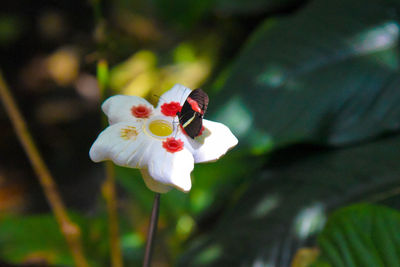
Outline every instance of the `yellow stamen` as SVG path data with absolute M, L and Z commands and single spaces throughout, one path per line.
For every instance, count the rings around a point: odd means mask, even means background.
M 125 128 L 121 129 L 121 137 L 126 140 L 132 139 L 136 139 L 136 137 L 138 134 L 135 127 L 131 126 L 127 126 L 127 128 Z

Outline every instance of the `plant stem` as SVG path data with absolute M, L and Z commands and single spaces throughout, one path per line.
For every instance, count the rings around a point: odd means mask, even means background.
M 109 223 L 109 235 L 111 263 L 111 267 L 123 267 L 123 262 L 120 244 L 119 231 L 118 217 L 117 212 L 117 199 L 115 187 L 115 174 L 113 162 L 107 161 L 105 162 L 106 174 L 106 180 L 103 186 L 103 194 L 105 198 Z M 97 79 L 99 87 L 100 93 L 100 97 L 101 101 L 104 101 L 107 95 L 108 91 L 109 72 L 108 65 L 107 61 L 103 59 L 98 62 L 97 67 Z M 107 118 L 104 116 L 102 116 L 102 121 L 103 127 L 107 127 Z
M 147 236 L 147 240 L 144 258 L 143 265 L 143 267 L 150 267 L 151 259 L 154 245 L 154 241 L 157 229 L 159 211 L 160 199 L 160 193 L 156 193 L 155 195 L 151 216 L 149 228 Z
M 0 93 L 1 99 L 5 107 L 7 113 L 10 118 L 19 139 L 31 163 L 50 206 L 59 225 L 61 233 L 63 234 L 66 240 L 77 267 L 85 267 L 89 266 L 84 256 L 82 245 L 80 239 L 80 227 L 71 221 L 68 215 L 53 178 L 40 154 L 26 125 L 26 123 L 19 110 L 5 82 L 1 73 L 0 74 Z
M 117 205 L 115 185 L 115 173 L 113 163 L 109 161 L 105 162 L 106 172 L 106 180 L 103 186 L 103 194 L 105 198 L 107 207 L 108 218 L 109 222 L 109 233 L 111 261 L 111 267 L 122 267 L 123 265 L 121 250 L 120 246 L 119 231 L 117 209 Z

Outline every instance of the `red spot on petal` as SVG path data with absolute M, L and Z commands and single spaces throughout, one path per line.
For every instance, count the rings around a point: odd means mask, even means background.
M 142 104 L 143 105 L 133 106 L 131 109 L 131 114 L 137 118 L 147 118 L 151 115 L 152 109 L 148 107 L 147 106 Z
M 180 139 L 176 139 L 173 137 L 169 137 L 171 138 L 168 138 L 164 141 L 162 142 L 163 148 L 165 148 L 168 152 L 173 153 L 177 152 L 182 150 L 183 148 L 184 143 Z
M 161 107 L 161 111 L 164 115 L 168 116 L 172 116 L 172 117 L 176 116 L 177 112 L 180 112 L 182 107 L 179 102 L 171 102 L 169 103 L 164 103 Z

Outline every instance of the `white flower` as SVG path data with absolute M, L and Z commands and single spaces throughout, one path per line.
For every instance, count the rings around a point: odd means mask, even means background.
M 109 98 L 103 103 L 102 108 L 109 120 L 110 125 L 100 134 L 92 146 L 89 153 L 92 160 L 96 162 L 107 160 L 112 160 L 116 165 L 140 169 L 146 185 L 153 191 L 161 193 L 169 191 L 172 186 L 187 193 L 191 188 L 191 181 L 190 174 L 194 167 L 194 163 L 206 162 L 216 160 L 238 143 L 237 139 L 225 125 L 207 120 L 203 120 L 204 129 L 201 134 L 193 139 L 188 136 L 181 130 L 176 112 L 179 110 L 192 90 L 178 84 L 161 96 L 156 109 L 142 97 L 118 95 Z

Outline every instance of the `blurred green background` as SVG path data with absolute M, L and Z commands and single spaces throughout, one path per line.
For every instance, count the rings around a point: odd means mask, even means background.
M 104 165 L 91 162 L 88 156 L 89 148 L 102 128 L 101 98 L 96 78 L 96 67 L 99 60 L 107 60 L 110 69 L 109 94 L 127 94 L 145 97 L 154 104 L 162 93 L 178 82 L 192 89 L 202 87 L 211 96 L 206 118 L 226 123 L 239 139 L 239 145 L 218 162 L 196 165 L 192 175 L 193 189 L 187 194 L 174 190 L 162 196 L 159 226 L 152 266 L 341 266 L 400 266 L 400 66 L 399 62 L 400 0 L 252 0 L 180 0 L 50 1 L 6 0 L 0 12 L 0 67 L 28 123 L 29 128 L 54 176 L 72 217 L 81 227 L 85 253 L 92 266 L 111 266 L 105 201 L 101 189 L 105 178 Z M 73 266 L 73 261 L 27 158 L 20 145 L 5 110 L 0 107 L 0 265 L 17 266 Z M 141 266 L 148 223 L 154 194 L 146 188 L 137 170 L 116 167 L 118 210 L 121 244 L 125 266 Z

